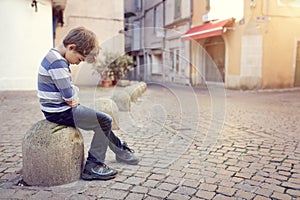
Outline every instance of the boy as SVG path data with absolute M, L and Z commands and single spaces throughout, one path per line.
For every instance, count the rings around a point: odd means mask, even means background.
M 82 175 L 83 180 L 108 180 L 116 177 L 117 171 L 104 164 L 105 156 L 108 146 L 116 155 L 116 161 L 123 162 L 129 164 L 136 164 L 140 161 L 134 155 L 132 150 L 113 133 L 111 129 L 112 125 L 112 118 L 104 113 L 88 108 L 79 104 L 78 99 L 78 88 L 72 84 L 69 65 L 72 64 L 78 64 L 84 60 L 90 63 L 95 62 L 97 56 L 99 52 L 98 42 L 95 34 L 83 27 L 79 27 L 71 30 L 64 39 L 62 45 L 51 49 L 42 61 L 38 75 L 38 96 L 40 100 L 41 108 L 44 115 L 47 120 L 58 124 L 76 127 L 86 130 L 93 130 L 94 134 L 88 154 L 88 155 Z

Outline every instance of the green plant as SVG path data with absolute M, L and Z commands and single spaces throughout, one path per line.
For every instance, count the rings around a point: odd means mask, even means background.
M 104 79 L 118 80 L 121 79 L 125 77 L 128 71 L 132 70 L 135 63 L 134 62 L 133 58 L 127 54 L 112 53 L 106 52 L 105 54 L 104 52 L 102 59 L 100 59 L 98 64 L 94 65 L 94 69 L 96 73 L 97 73 Z

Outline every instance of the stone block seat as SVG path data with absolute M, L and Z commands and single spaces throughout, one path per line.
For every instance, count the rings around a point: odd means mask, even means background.
M 130 111 L 131 107 L 131 98 L 128 93 L 123 90 L 115 90 L 112 96 L 112 100 L 115 102 L 118 107 L 119 111 Z
M 147 84 L 144 82 L 142 82 L 132 81 L 130 86 L 125 87 L 124 90 L 124 91 L 128 93 L 132 102 L 137 102 L 138 98 L 145 92 L 147 88 Z
M 84 155 L 84 145 L 83 138 L 79 130 L 74 128 L 60 125 L 45 120 L 41 120 L 36 123 L 28 130 L 23 139 L 22 145 L 23 161 L 23 181 L 27 184 L 33 186 L 52 186 L 66 184 L 79 180 L 82 171 Z

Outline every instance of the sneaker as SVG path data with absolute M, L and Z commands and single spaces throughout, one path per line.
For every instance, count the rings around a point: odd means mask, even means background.
M 123 162 L 127 164 L 135 165 L 138 164 L 139 160 L 134 154 L 134 150 L 130 149 L 127 144 L 128 143 L 124 142 L 122 144 L 122 148 L 117 150 L 116 156 L 116 160 L 119 162 Z
M 107 180 L 115 178 L 117 174 L 117 171 L 109 167 L 103 163 L 96 163 L 88 161 L 87 161 L 83 172 L 82 175 L 82 179 L 85 180 Z

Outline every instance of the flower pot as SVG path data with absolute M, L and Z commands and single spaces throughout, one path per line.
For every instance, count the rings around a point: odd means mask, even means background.
M 110 85 L 110 80 L 102 80 L 102 87 L 109 87 Z
M 117 80 L 112 80 L 112 84 L 114 87 L 117 83 Z

